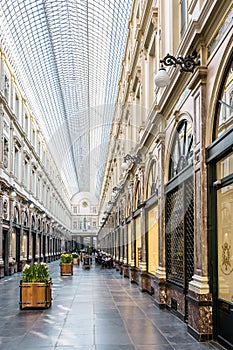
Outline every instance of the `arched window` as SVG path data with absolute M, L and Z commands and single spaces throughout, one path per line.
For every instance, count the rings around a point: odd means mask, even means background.
M 140 185 L 140 181 L 138 181 L 137 184 L 136 188 L 135 195 L 134 209 L 136 209 L 140 206 L 141 202 L 141 194 Z
M 34 230 L 35 228 L 35 220 L 34 216 L 32 216 L 31 225 L 31 229 Z
M 24 227 L 28 227 L 28 217 L 27 213 L 25 213 L 24 220 Z
M 231 60 L 227 71 L 225 80 L 223 82 L 220 96 L 218 100 L 218 107 L 217 111 L 216 120 L 214 131 L 214 136 L 213 138 L 215 139 L 225 132 L 227 130 L 233 125 L 233 60 Z
M 128 196 L 126 206 L 126 217 L 130 216 L 131 210 L 131 205 L 130 194 L 128 194 Z
M 14 224 L 18 224 L 19 222 L 19 211 L 17 207 L 14 207 L 14 216 L 13 220 Z
M 157 171 L 156 162 L 157 161 L 153 160 L 150 166 L 149 172 L 148 175 L 147 189 L 146 196 L 148 198 L 153 195 L 156 194 L 157 196 L 158 192 L 158 178 Z
M 171 151 L 170 161 L 169 174 L 169 179 L 171 179 L 181 172 L 185 168 L 193 163 L 193 143 L 192 124 L 186 120 L 182 120 L 178 126 Z

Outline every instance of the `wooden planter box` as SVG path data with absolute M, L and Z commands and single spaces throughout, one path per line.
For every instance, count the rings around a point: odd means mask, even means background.
M 45 283 L 43 282 L 24 282 L 20 281 L 20 302 L 19 302 L 21 310 L 30 308 L 35 309 L 39 309 L 43 308 L 46 309 L 50 307 L 52 302 L 52 281 L 49 281 Z
M 60 272 L 61 276 L 66 275 L 73 275 L 73 264 L 71 263 L 61 263 L 60 266 Z

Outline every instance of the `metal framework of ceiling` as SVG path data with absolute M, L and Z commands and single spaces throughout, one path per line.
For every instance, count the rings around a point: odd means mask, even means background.
M 0 0 L 0 34 L 1 44 L 12 66 L 30 107 L 36 119 L 52 155 L 61 173 L 61 176 L 71 195 L 84 191 L 93 192 L 98 198 L 104 169 L 118 85 L 128 28 L 128 24 L 133 0 Z

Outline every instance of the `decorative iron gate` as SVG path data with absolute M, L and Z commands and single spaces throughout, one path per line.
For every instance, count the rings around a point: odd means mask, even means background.
M 183 218 L 183 190 L 184 192 L 183 186 L 173 190 L 167 195 L 166 216 L 166 236 L 167 250 L 166 254 L 167 260 L 167 279 L 176 283 L 183 285 L 184 273 L 183 262 L 184 264 L 184 255 L 183 257 L 184 249 L 184 234 L 183 225 L 184 227 Z
M 193 178 L 191 177 L 178 186 L 173 189 L 167 194 L 166 203 L 166 258 L 167 280 L 171 283 L 178 285 L 183 289 L 185 294 L 187 294 L 188 288 L 188 284 L 191 280 L 194 273 L 194 222 L 193 209 L 194 211 L 193 202 Z M 185 317 L 187 319 L 187 308 L 186 306 Z

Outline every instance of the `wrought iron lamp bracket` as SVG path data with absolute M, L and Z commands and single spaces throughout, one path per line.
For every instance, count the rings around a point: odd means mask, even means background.
M 196 67 L 200 65 L 200 61 L 199 59 L 195 61 L 195 60 L 197 57 L 197 52 L 193 50 L 192 54 L 185 57 L 180 56 L 177 58 L 169 54 L 166 55 L 163 60 L 160 60 L 160 63 L 164 64 L 166 66 L 172 66 L 176 67 L 177 64 L 181 66 L 180 71 L 191 72 L 193 73 L 195 68 Z
M 141 155 L 139 154 L 135 155 L 137 156 L 131 156 L 130 154 L 126 154 L 128 155 L 124 156 L 124 162 L 129 161 L 133 162 L 137 164 L 140 164 L 142 161 Z
M 116 187 L 116 185 L 113 189 L 113 192 L 116 193 L 123 193 L 124 192 L 124 188 L 122 187 Z

